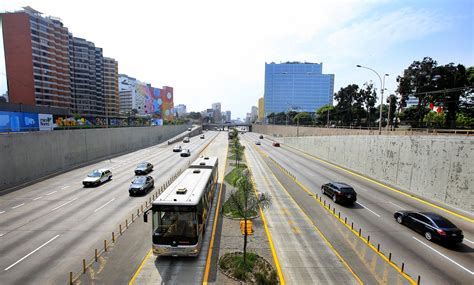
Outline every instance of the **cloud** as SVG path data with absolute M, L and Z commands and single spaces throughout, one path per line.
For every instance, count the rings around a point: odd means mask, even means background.
M 423 10 L 416 10 L 412 8 L 405 8 L 395 11 L 355 20 L 349 25 L 330 34 L 327 39 L 328 49 L 338 54 L 339 57 L 343 57 L 359 59 L 371 54 L 376 54 L 381 55 L 391 48 L 398 44 L 413 40 L 420 39 L 426 36 L 442 30 L 446 28 L 446 22 L 443 16 L 431 11 Z

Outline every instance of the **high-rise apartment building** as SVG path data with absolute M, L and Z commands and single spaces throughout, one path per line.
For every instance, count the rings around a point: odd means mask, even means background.
M 226 122 L 231 122 L 232 118 L 231 117 L 231 111 L 227 110 L 229 111 L 224 112 L 226 113 Z
M 214 118 L 214 122 L 218 123 L 221 122 L 222 118 L 221 113 L 221 103 L 214 103 L 211 105 L 213 110 L 215 110 L 213 120 Z
M 72 104 L 69 63 L 69 36 L 68 29 L 64 27 L 60 19 L 52 17 L 43 17 L 40 12 L 26 6 L 22 11 L 0 14 L 2 24 L 5 65 L 7 76 L 8 96 L 9 102 L 43 106 L 49 106 L 70 109 Z
M 104 91 L 106 107 L 105 112 L 106 112 L 106 116 L 111 117 L 118 116 L 120 111 L 119 85 L 118 82 L 118 62 L 112 58 L 104 57 Z
M 315 63 L 287 62 L 279 64 L 272 63 L 265 64 L 265 81 L 264 102 L 265 114 L 283 112 L 287 112 L 290 110 L 313 112 L 320 107 L 327 104 L 332 104 L 334 88 L 334 74 L 322 74 L 322 63 L 319 64 Z
M 103 85 L 104 83 L 104 64 L 103 60 L 102 49 L 95 47 L 94 43 L 85 40 L 85 39 L 74 37 L 70 33 L 69 47 L 69 51 L 71 82 L 71 91 L 73 100 L 72 111 L 81 115 L 96 115 L 105 116 L 105 101 Z

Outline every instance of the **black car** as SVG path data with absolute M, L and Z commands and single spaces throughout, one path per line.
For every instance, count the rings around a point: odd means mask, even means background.
M 260 135 L 259 138 L 262 139 L 264 138 L 263 135 Z
M 129 188 L 129 195 L 131 196 L 139 194 L 145 194 L 154 187 L 154 179 L 150 176 L 138 176 L 134 178 L 131 183 L 132 183 Z
M 136 175 L 144 175 L 152 171 L 153 169 L 153 165 L 151 163 L 147 162 L 143 162 L 139 164 L 138 164 L 134 172 L 135 172 Z
M 464 237 L 462 231 L 455 225 L 447 219 L 435 213 L 427 212 L 403 211 L 398 211 L 394 213 L 394 217 L 399 224 L 402 224 L 422 234 L 428 241 L 436 240 L 449 243 L 461 243 Z
M 357 199 L 357 194 L 353 188 L 349 185 L 344 183 L 338 182 L 331 182 L 333 183 L 328 183 L 321 186 L 321 190 L 322 194 L 325 194 L 332 198 L 335 203 L 355 203 Z

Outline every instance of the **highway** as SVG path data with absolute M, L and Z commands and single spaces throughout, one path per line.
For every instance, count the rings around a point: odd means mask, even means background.
M 335 212 L 340 212 L 341 217 L 347 217 L 348 221 L 354 223 L 354 228 L 362 228 L 362 236 L 370 235 L 370 244 L 380 244 L 382 252 L 386 255 L 392 252 L 392 261 L 399 265 L 404 264 L 404 271 L 415 279 L 420 275 L 422 284 L 472 284 L 474 280 L 474 228 L 470 220 L 473 216 L 463 212 L 459 212 L 464 218 L 448 213 L 428 204 L 422 203 L 414 199 L 399 194 L 379 185 L 324 163 L 306 154 L 283 145 L 279 147 L 272 147 L 272 141 L 266 137 L 261 140 L 261 146 L 255 145 L 259 135 L 254 133 L 247 133 L 243 136 L 249 147 L 258 149 L 260 156 L 266 156 L 294 175 L 299 184 L 291 190 L 294 199 L 301 203 L 308 203 L 308 192 L 319 196 L 321 185 L 330 182 L 344 182 L 353 186 L 358 195 L 358 202 L 353 206 L 333 205 L 331 197 L 323 196 L 322 201 L 336 207 Z M 464 231 L 465 239 L 462 244 L 451 247 L 447 247 L 425 240 L 423 236 L 396 222 L 393 217 L 393 212 L 404 209 L 435 212 L 449 219 Z M 324 208 L 314 197 L 311 201 L 313 208 Z M 319 215 L 318 219 L 330 219 L 337 220 L 337 217 Z M 283 172 L 277 168 L 274 172 Z
M 81 268 L 83 258 L 90 259 L 94 254 L 94 249 L 103 247 L 103 240 L 110 240 L 112 231 L 117 233 L 119 224 L 123 224 L 149 197 L 129 197 L 128 188 L 134 175 L 133 170 L 139 162 L 146 161 L 154 163 L 154 171 L 148 174 L 154 178 L 156 187 L 161 185 L 180 169 L 184 169 L 208 143 L 214 139 L 218 132 L 207 132 L 205 140 L 194 136 L 189 144 L 182 144 L 184 148 L 190 148 L 192 153 L 190 158 L 181 158 L 178 153 L 171 152 L 174 145 L 161 144 L 76 169 L 23 188 L 0 197 L 0 284 L 64 284 L 68 282 L 69 272 L 78 272 Z M 99 168 L 109 168 L 113 174 L 112 180 L 97 187 L 83 188 L 82 181 L 90 171 Z
M 140 267 L 131 279 L 131 283 L 136 284 L 202 284 L 207 260 L 215 214 L 220 187 L 215 195 L 213 204 L 207 224 L 202 249 L 198 257 L 157 257 L 151 254 L 151 225 L 147 224 L 146 236 L 140 238 L 148 244 L 148 250 L 142 253 L 144 259 Z M 219 160 L 219 169 L 218 188 L 223 183 L 228 141 L 227 136 L 227 132 L 220 132 L 219 134 L 209 146 L 202 151 L 202 155 L 213 156 L 217 156 Z M 111 282 L 103 282 L 107 285 Z

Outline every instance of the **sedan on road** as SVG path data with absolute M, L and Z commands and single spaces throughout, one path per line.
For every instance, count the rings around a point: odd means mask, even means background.
M 182 151 L 182 147 L 180 146 L 176 146 L 173 148 L 173 152 L 181 152 Z
M 148 162 L 143 162 L 139 164 L 138 164 L 134 172 L 135 172 L 136 175 L 144 175 L 152 171 L 153 169 L 153 164 L 152 164 Z
M 190 142 L 190 138 L 188 137 L 184 137 L 183 142 L 184 143 L 189 143 Z
M 139 194 L 145 194 L 154 187 L 154 179 L 150 176 L 138 176 L 130 183 L 132 183 L 129 188 L 129 195 L 131 196 Z
M 200 139 L 205 139 L 205 135 L 203 133 L 200 137 Z
M 275 147 L 280 147 L 280 143 L 276 142 L 273 142 L 272 146 L 273 145 Z
M 256 141 L 255 144 L 257 145 L 261 145 L 261 142 L 260 141 Z
M 348 203 L 352 204 L 356 202 L 357 198 L 357 194 L 353 188 L 349 185 L 344 183 L 336 182 L 331 182 L 333 183 L 328 183 L 321 186 L 321 190 L 322 194 L 328 195 L 336 203 Z
M 402 224 L 420 233 L 429 241 L 435 240 L 448 243 L 461 243 L 464 237 L 462 230 L 447 219 L 437 214 L 429 212 L 401 211 L 394 212 L 394 217 L 399 224 Z
M 260 139 L 264 139 L 263 135 L 260 135 L 259 137 Z
M 180 155 L 182 156 L 180 157 L 188 157 L 192 154 L 191 153 L 190 149 L 183 149 L 183 150 Z
M 112 174 L 110 170 L 106 169 L 97 169 L 90 173 L 82 182 L 85 187 L 92 186 L 96 186 L 101 184 L 112 179 Z

